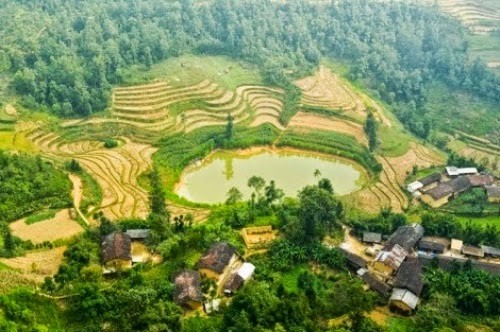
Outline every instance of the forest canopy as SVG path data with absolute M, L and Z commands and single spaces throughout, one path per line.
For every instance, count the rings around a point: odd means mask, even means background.
M 47 108 L 59 116 L 85 116 L 104 110 L 108 103 L 111 85 L 121 83 L 124 70 L 132 64 L 143 64 L 146 68 L 158 61 L 187 53 L 202 54 L 221 54 L 258 64 L 269 83 L 283 85 L 291 78 L 297 77 L 317 65 L 322 57 L 332 58 L 349 62 L 353 79 L 364 79 L 368 86 L 379 91 L 381 97 L 393 106 L 398 117 L 417 135 L 427 138 L 431 124 L 425 113 L 426 90 L 431 82 L 438 80 L 453 88 L 465 89 L 480 97 L 496 101 L 500 100 L 500 84 L 498 76 L 487 70 L 485 64 L 478 60 L 469 59 L 463 29 L 457 22 L 439 13 L 436 8 L 411 5 L 403 2 L 389 3 L 357 0 L 320 3 L 301 1 L 282 2 L 261 0 L 253 1 L 239 1 L 219 0 L 199 3 L 191 0 L 175 1 L 137 1 L 125 0 L 105 2 L 95 0 L 83 1 L 44 0 L 35 2 L 24 0 L 7 0 L 0 4 L 0 17 L 4 23 L 0 29 L 3 43 L 0 47 L 0 69 L 14 74 L 11 86 L 24 97 L 24 103 L 30 108 Z M 15 28 L 22 24 L 27 25 L 20 29 Z

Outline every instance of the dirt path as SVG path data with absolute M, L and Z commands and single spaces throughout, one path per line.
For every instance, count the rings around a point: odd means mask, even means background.
M 72 194 L 74 207 L 76 211 L 82 220 L 88 225 L 90 225 L 90 223 L 86 217 L 83 214 L 80 209 L 80 205 L 83 193 L 83 186 L 81 178 L 71 173 L 70 172 L 69 177 L 70 179 L 73 184 Z

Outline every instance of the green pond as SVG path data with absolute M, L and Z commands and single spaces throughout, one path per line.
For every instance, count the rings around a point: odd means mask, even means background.
M 283 150 L 273 151 L 266 150 L 252 155 L 242 155 L 234 152 L 222 151 L 216 152 L 206 159 L 187 168 L 182 174 L 180 183 L 176 186 L 176 193 L 187 200 L 200 203 L 220 203 L 225 201 L 230 188 L 236 187 L 243 193 L 245 200 L 250 197 L 252 189 L 247 186 L 247 182 L 250 177 L 255 175 L 264 178 L 267 182 L 274 180 L 278 188 L 283 189 L 286 195 L 295 197 L 304 186 L 317 183 L 318 178 L 329 178 L 336 194 L 343 195 L 359 190 L 364 176 L 357 166 L 345 160 L 331 157 L 322 157 L 309 153 L 292 152 Z M 322 174 L 318 177 L 314 176 L 315 170 L 319 170 Z

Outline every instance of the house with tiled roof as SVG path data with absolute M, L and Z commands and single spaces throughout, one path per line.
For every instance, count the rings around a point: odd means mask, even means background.
M 201 309 L 203 302 L 203 295 L 201 289 L 201 282 L 200 273 L 196 271 L 190 270 L 184 270 L 175 277 L 174 282 L 175 286 L 174 297 L 174 301 L 180 305 L 188 307 L 194 310 Z
M 212 279 L 218 282 L 225 279 L 231 267 L 237 259 L 236 250 L 232 246 L 225 242 L 218 243 L 214 243 L 199 260 L 197 264 L 197 269 L 203 277 Z
M 125 233 L 121 232 L 114 232 L 110 234 L 103 237 L 101 248 L 101 252 L 102 260 L 105 272 L 114 272 L 118 270 L 123 269 L 129 268 L 132 266 L 131 245 L 131 239 L 129 235 Z
M 408 257 L 401 265 L 396 275 L 394 282 L 394 287 L 390 299 L 390 306 L 404 312 L 410 312 L 415 309 L 419 301 L 419 297 L 424 286 L 422 273 L 423 273 L 422 265 L 416 257 Z

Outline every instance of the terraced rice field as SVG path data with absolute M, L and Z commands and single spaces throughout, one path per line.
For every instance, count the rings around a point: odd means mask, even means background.
M 9 259 L 5 258 L 0 259 L 0 262 L 19 272 L 22 279 L 29 280 L 38 283 L 42 283 L 45 277 L 55 275 L 63 259 L 63 255 L 67 247 L 63 246 L 52 249 L 32 252 L 20 257 L 10 258 Z
M 493 31 L 500 26 L 500 5 L 496 1 L 474 0 L 438 0 L 439 7 L 445 12 L 457 18 L 461 21 L 475 33 L 488 33 Z
M 216 84 L 208 80 L 189 86 L 174 87 L 163 81 L 145 85 L 115 88 L 113 92 L 112 118 L 95 118 L 84 121 L 68 121 L 63 126 L 70 126 L 109 122 L 138 127 L 155 133 L 182 132 L 190 132 L 201 127 L 226 125 L 228 113 L 233 117 L 235 123 L 246 123 L 253 127 L 265 123 L 270 123 L 280 129 L 284 129 L 278 121 L 279 116 L 283 108 L 283 91 L 279 89 L 252 85 L 240 86 L 234 91 L 225 90 Z
M 289 121 L 288 127 L 293 128 L 293 127 L 315 129 L 333 131 L 352 136 L 365 146 L 368 146 L 368 142 L 362 125 L 361 124 L 334 117 L 329 117 L 322 115 L 311 113 L 299 112 Z
M 48 133 L 36 129 L 29 137 L 42 152 L 50 157 L 63 160 L 76 159 L 82 166 L 101 186 L 103 193 L 103 199 L 100 210 L 109 218 L 145 217 L 148 213 L 148 193 L 137 184 L 137 177 L 150 168 L 152 163 L 152 154 L 157 150 L 148 144 L 136 143 L 127 138 L 120 138 L 121 143 L 118 147 L 111 149 L 105 149 L 100 141 L 86 141 L 66 142 L 54 133 Z
M 340 78 L 324 66 L 320 66 L 318 72 L 314 75 L 297 80 L 295 83 L 302 91 L 302 96 L 301 101 L 303 105 L 319 107 L 332 110 L 349 111 L 361 118 L 366 118 L 366 108 L 362 99 L 353 90 L 346 86 Z
M 31 241 L 35 244 L 47 241 L 52 242 L 57 240 L 70 238 L 83 232 L 84 230 L 77 222 L 71 219 L 69 209 L 65 209 L 58 212 L 53 218 L 46 220 L 37 222 L 29 225 L 25 223 L 25 219 L 19 220 L 9 225 L 14 235 L 22 239 L 22 240 Z

